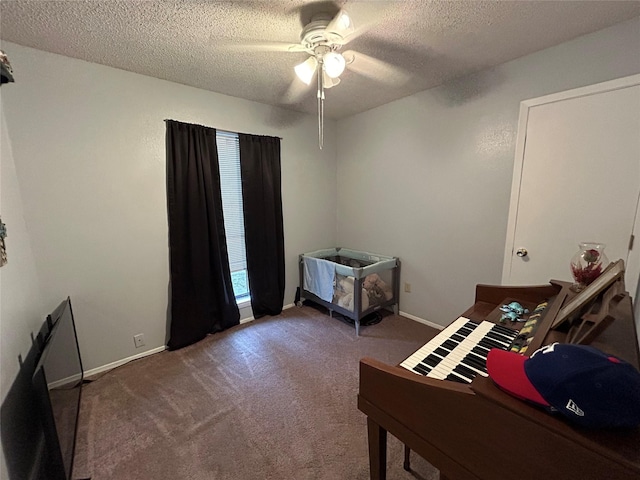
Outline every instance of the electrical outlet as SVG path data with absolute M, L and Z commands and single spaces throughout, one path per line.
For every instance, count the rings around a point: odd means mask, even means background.
M 134 343 L 136 348 L 137 348 L 141 347 L 145 345 L 144 334 L 138 334 L 133 336 Z
M 407 293 L 411 293 L 411 284 L 407 282 L 405 282 L 404 285 L 404 291 Z

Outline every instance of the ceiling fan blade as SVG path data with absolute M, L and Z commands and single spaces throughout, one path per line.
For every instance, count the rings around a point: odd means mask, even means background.
M 316 84 L 312 81 L 308 86 L 298 78 L 294 78 L 288 88 L 284 94 L 282 98 L 282 103 L 289 105 L 294 105 L 300 103 L 305 96 L 309 95 L 309 92 L 313 90 L 311 86 Z
M 344 39 L 354 32 L 355 28 L 351 17 L 347 11 L 342 8 L 333 18 L 326 28 L 326 31 L 337 34 Z
M 397 2 L 354 2 L 349 4 L 349 10 L 348 14 L 352 20 L 351 26 L 340 34 L 344 37 L 343 41 L 335 42 L 344 45 L 388 22 L 393 22 L 400 14 L 397 6 Z M 339 21 L 340 14 L 346 10 L 340 10 L 336 15 L 327 29 L 332 28 L 334 23 Z M 352 19 L 356 20 L 355 25 Z
M 402 85 L 409 81 L 411 77 L 410 73 L 401 68 L 388 63 L 365 54 L 351 50 L 342 53 L 346 60 L 348 69 L 356 73 L 379 82 L 397 86 Z
M 238 39 L 240 40 L 223 40 L 215 39 L 215 43 L 214 48 L 232 51 L 255 52 L 305 52 L 306 50 L 304 46 L 300 44 L 292 44 L 283 42 L 255 41 Z

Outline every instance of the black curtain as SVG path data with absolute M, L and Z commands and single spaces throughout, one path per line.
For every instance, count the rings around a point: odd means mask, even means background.
M 281 181 L 280 138 L 239 134 L 239 145 L 242 185 L 248 278 L 254 319 L 267 315 L 277 315 L 282 311 L 285 285 L 284 241 L 283 228 Z
M 216 137 L 216 129 L 169 120 L 166 123 L 167 176 L 170 270 L 170 305 L 171 317 L 169 349 L 177 349 L 198 341 L 208 334 L 220 331 L 239 323 L 239 312 L 232 287 L 224 225 Z

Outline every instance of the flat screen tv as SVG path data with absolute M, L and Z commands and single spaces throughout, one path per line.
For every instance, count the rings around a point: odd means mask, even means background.
M 66 298 L 47 318 L 50 331 L 44 343 L 40 359 L 36 366 L 32 381 L 40 407 L 45 443 L 43 455 L 43 464 L 40 469 L 45 478 L 53 480 L 67 480 L 71 479 L 83 380 L 83 371 L 70 298 Z

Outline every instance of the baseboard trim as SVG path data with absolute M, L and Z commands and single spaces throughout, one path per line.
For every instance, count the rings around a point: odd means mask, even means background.
M 402 311 L 401 312 L 400 310 L 399 315 L 410 319 L 415 321 L 426 325 L 439 330 L 443 330 L 445 327 L 441 325 L 432 322 L 421 318 Z
M 84 371 L 84 376 L 87 377 L 95 375 L 116 368 L 129 362 L 135 360 L 161 352 L 167 349 L 167 346 L 162 346 L 122 359 L 90 370 Z
M 146 357 L 163 351 L 168 348 L 165 346 L 161 346 L 114 362 L 88 370 L 84 371 L 84 376 L 88 377 L 108 371 L 123 365 L 131 361 Z M 444 326 L 432 322 L 402 311 L 400 311 L 399 315 L 439 330 L 443 330 Z M 252 316 L 245 319 L 240 320 L 240 324 L 250 323 L 256 319 Z M 283 310 L 295 307 L 294 303 L 283 305 Z

